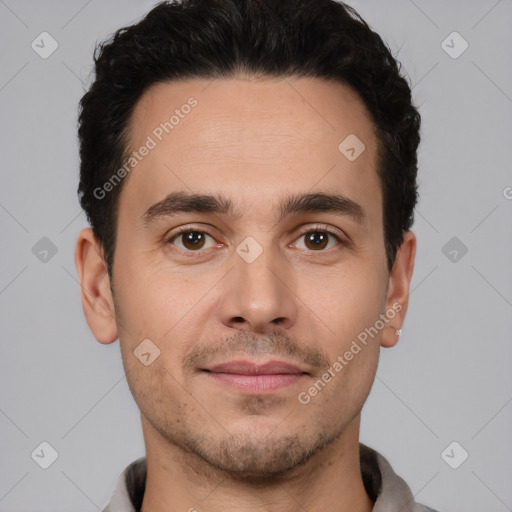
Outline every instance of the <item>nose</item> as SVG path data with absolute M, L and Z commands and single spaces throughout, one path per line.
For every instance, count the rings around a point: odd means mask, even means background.
M 220 314 L 222 323 L 228 327 L 241 330 L 247 330 L 264 334 L 274 331 L 278 328 L 288 329 L 295 324 L 298 310 L 296 297 L 293 292 L 294 285 L 292 268 L 270 248 L 265 248 L 256 260 L 248 262 L 237 254 L 233 254 L 234 267 L 223 282 L 224 288 L 220 305 Z

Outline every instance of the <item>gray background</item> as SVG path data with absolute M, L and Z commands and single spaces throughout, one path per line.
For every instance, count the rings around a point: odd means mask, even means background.
M 414 98 L 423 116 L 423 139 L 420 154 L 420 202 L 414 227 L 419 243 L 409 314 L 398 346 L 383 351 L 375 385 L 363 413 L 361 440 L 380 451 L 411 487 L 418 500 L 442 511 L 512 511 L 512 376 L 511 367 L 512 351 L 512 209 L 511 136 L 512 130 L 511 1 L 355 0 L 350 2 L 397 53 L 412 82 Z M 121 26 L 133 22 L 155 4 L 150 1 L 28 1 L 0 0 L 0 144 L 2 183 L 0 194 L 2 257 L 0 269 L 1 343 L 0 372 L 0 511 L 96 511 L 106 505 L 117 477 L 127 464 L 144 453 L 139 414 L 128 389 L 117 343 L 107 346 L 97 343 L 88 329 L 82 313 L 73 255 L 76 235 L 86 223 L 76 197 L 78 162 L 76 138 L 77 104 L 90 80 L 93 46 Z M 60 46 L 48 59 L 42 59 L 30 46 L 42 31 L 48 31 Z M 30 456 L 43 440 L 55 448 L 59 458 L 47 469 L 42 469 Z M 455 30 L 470 44 L 459 58 L 452 58 L 440 44 Z M 454 52 L 462 48 L 460 39 L 446 40 Z M 440 455 L 453 440 L 460 444 L 446 456 Z M 462 461 L 462 448 L 470 457 L 456 469 L 449 467 Z M 43 253 L 48 244 L 50 239 L 57 252 Z

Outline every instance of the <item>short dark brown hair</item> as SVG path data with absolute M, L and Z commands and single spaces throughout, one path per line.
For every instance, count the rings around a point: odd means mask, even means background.
M 123 182 L 98 198 L 98 191 L 123 164 L 127 151 L 127 129 L 136 103 L 151 85 L 172 80 L 230 78 L 243 74 L 256 77 L 308 77 L 337 81 L 349 85 L 358 93 L 372 117 L 378 137 L 379 149 L 378 173 L 382 187 L 385 246 L 388 268 L 392 267 L 404 234 L 412 225 L 417 196 L 417 149 L 420 139 L 420 114 L 412 104 L 410 86 L 400 72 L 400 66 L 385 43 L 351 7 L 334 0 L 183 0 L 158 4 L 139 23 L 118 30 L 111 39 L 99 45 L 94 53 L 95 77 L 89 90 L 81 99 L 79 120 L 80 168 L 79 198 L 97 239 L 101 244 L 110 276 L 112 272 L 116 235 L 117 209 Z

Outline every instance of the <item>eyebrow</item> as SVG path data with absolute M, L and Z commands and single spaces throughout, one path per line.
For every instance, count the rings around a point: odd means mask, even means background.
M 190 194 L 183 192 L 174 192 L 169 194 L 163 199 L 149 207 L 141 217 L 144 227 L 148 226 L 156 220 L 182 213 L 210 213 L 228 216 L 234 218 L 239 218 L 242 213 L 236 211 L 231 200 L 220 194 L 213 195 L 209 194 Z M 367 216 L 363 208 L 356 202 L 344 196 L 337 194 L 319 193 L 298 194 L 286 197 L 280 202 L 278 223 L 288 216 L 304 213 L 312 213 L 321 212 L 350 217 L 359 224 L 363 224 L 367 220 Z

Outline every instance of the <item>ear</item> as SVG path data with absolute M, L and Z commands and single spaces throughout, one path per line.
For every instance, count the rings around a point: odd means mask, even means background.
M 103 251 L 91 228 L 85 228 L 78 235 L 75 252 L 75 262 L 80 283 L 82 304 L 84 312 L 88 325 L 95 337 L 100 343 L 109 344 L 116 340 L 118 336 L 113 299 L 110 287 L 110 279 L 107 272 L 107 266 L 103 256 Z
M 381 346 L 388 348 L 393 347 L 398 342 L 399 336 L 395 332 L 402 327 L 408 307 L 408 303 L 410 286 L 414 265 L 416 250 L 416 237 L 412 231 L 409 231 L 404 234 L 402 243 L 397 252 L 394 264 L 389 277 L 388 288 L 386 303 L 386 312 L 395 311 L 395 316 L 389 321 L 389 325 L 384 330 L 381 339 Z

